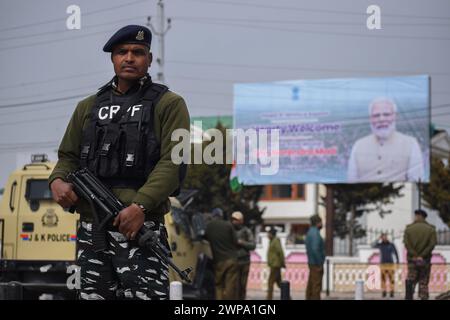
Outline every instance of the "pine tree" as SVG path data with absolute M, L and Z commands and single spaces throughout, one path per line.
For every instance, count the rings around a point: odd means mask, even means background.
M 450 167 L 448 163 L 446 164 L 440 159 L 436 158 L 432 158 L 431 167 L 431 175 L 429 184 L 423 184 L 422 193 L 421 192 L 426 207 L 438 211 L 441 218 L 446 224 L 450 226 Z
M 238 192 L 232 192 L 230 185 L 230 176 L 232 165 L 226 163 L 225 159 L 226 149 L 226 128 L 219 122 L 215 129 L 221 130 L 223 138 L 223 152 L 224 158 L 223 164 L 190 164 L 188 167 L 188 173 L 183 186 L 185 188 L 198 190 L 194 201 L 190 206 L 193 210 L 197 210 L 201 212 L 210 212 L 214 208 L 219 207 L 228 215 L 235 211 L 241 211 L 244 215 L 246 224 L 250 223 L 254 225 L 262 222 L 261 216 L 263 212 L 258 206 L 258 202 L 262 194 L 263 190 L 262 186 L 245 186 Z M 214 141 L 205 141 L 202 146 L 203 150 Z

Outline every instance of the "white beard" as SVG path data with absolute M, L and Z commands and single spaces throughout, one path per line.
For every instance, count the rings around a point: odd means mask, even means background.
M 395 130 L 396 128 L 395 122 L 393 122 L 386 128 L 381 128 L 377 129 L 371 122 L 371 128 L 373 133 L 377 138 L 385 140 L 389 138 Z

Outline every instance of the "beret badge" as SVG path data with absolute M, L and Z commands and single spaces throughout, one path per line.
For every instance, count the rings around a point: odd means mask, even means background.
M 140 32 L 139 30 L 136 36 L 136 40 L 140 41 L 144 40 L 144 31 L 141 30 Z

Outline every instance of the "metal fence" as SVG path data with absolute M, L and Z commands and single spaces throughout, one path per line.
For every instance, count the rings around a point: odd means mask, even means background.
M 366 234 L 364 237 L 358 238 L 353 239 L 353 245 L 351 257 L 357 255 L 357 245 L 369 245 L 378 240 L 381 234 L 385 233 L 390 241 L 403 238 L 403 232 L 395 232 L 392 228 L 391 230 L 372 228 L 366 229 Z M 334 249 L 333 253 L 337 256 L 349 256 L 350 241 L 348 237 L 342 239 L 336 236 L 333 240 Z M 450 245 L 450 230 L 446 229 L 441 230 L 437 230 L 437 245 Z
M 332 263 L 328 261 L 324 268 L 323 290 L 330 292 L 355 292 L 355 282 L 358 280 L 363 280 L 365 284 L 364 288 L 366 292 L 375 292 L 381 290 L 381 273 L 377 264 L 359 263 Z M 292 291 L 302 291 L 306 290 L 309 271 L 307 263 L 287 263 L 286 268 L 282 274 L 283 280 L 288 280 Z M 450 264 L 433 264 L 431 268 L 429 287 L 430 292 L 440 293 L 450 290 Z M 270 271 L 266 263 L 260 262 L 251 262 L 247 288 L 253 290 L 266 290 Z M 393 265 L 394 271 L 395 292 L 404 292 L 404 286 L 407 275 L 407 264 L 397 264 Z
M 440 245 L 450 245 L 450 230 L 438 230 L 437 233 L 437 244 Z

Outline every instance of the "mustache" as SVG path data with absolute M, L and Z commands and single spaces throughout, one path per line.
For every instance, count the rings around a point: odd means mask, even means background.
M 377 136 L 381 138 L 387 138 L 390 134 L 396 130 L 396 124 L 397 123 L 393 122 L 386 127 L 382 128 L 378 128 L 373 124 L 371 122 L 371 128 L 373 133 Z

